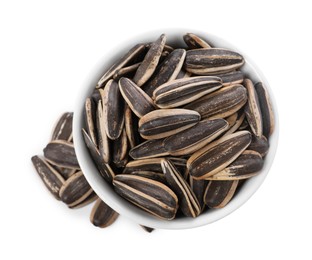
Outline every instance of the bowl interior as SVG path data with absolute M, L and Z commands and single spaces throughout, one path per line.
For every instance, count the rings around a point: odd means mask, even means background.
M 89 74 L 85 82 L 82 83 L 80 95 L 77 101 L 74 113 L 73 134 L 77 157 L 81 168 L 86 178 L 99 197 L 112 208 L 120 214 L 142 225 L 160 229 L 180 229 L 197 227 L 211 223 L 226 216 L 238 208 L 248 200 L 260 186 L 264 180 L 271 166 L 276 152 L 278 139 L 278 115 L 275 100 L 271 88 L 263 75 L 247 55 L 225 40 L 211 34 L 195 30 L 183 29 L 164 29 L 150 32 L 138 35 L 115 46 L 105 52 L 99 62 Z M 148 42 L 153 41 L 162 33 L 166 33 L 167 37 L 167 44 L 174 46 L 185 46 L 181 36 L 188 32 L 193 32 L 208 40 L 214 46 L 235 50 L 243 55 L 246 61 L 241 70 L 254 82 L 262 81 L 267 88 L 270 95 L 271 100 L 276 123 L 274 132 L 270 138 L 270 149 L 264 161 L 264 166 L 259 175 L 247 180 L 240 190 L 228 204 L 223 209 L 210 209 L 196 218 L 178 218 L 168 221 L 158 219 L 139 209 L 119 196 L 108 183 L 102 179 L 95 166 L 84 143 L 81 131 L 83 124 L 83 109 L 85 100 L 92 92 L 98 80 L 107 69 L 121 56 L 134 45 L 139 42 Z

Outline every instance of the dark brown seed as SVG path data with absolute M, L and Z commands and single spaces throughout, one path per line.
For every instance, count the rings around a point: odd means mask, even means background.
M 146 232 L 150 233 L 154 231 L 154 229 L 152 228 L 141 225 L 140 225 Z
M 158 157 L 165 156 L 169 155 L 167 151 L 165 149 L 163 143 L 163 139 L 156 139 L 154 140 L 149 140 L 142 143 L 136 146 L 130 150 L 129 154 L 132 158 L 136 160 L 139 159 L 144 159 Z
M 207 179 L 212 180 L 237 180 L 246 179 L 254 176 L 257 175 L 262 168 L 263 166 L 263 161 L 261 156 L 258 152 L 250 150 L 245 150 L 238 158 L 227 167 L 223 170 L 212 176 Z
M 140 140 L 140 136 L 138 130 L 138 121 L 137 117 L 133 115 L 133 113 L 130 108 L 126 103 L 125 105 L 125 110 L 124 114 L 125 120 L 125 128 L 129 143 L 130 147 L 132 148 L 139 144 Z
M 126 164 L 128 160 L 128 142 L 126 133 L 125 128 L 122 132 L 122 133 L 118 139 L 113 141 L 113 160 L 114 164 L 118 167 L 124 167 Z
M 204 96 L 222 87 L 222 83 L 220 78 L 211 76 L 197 76 L 199 77 L 194 77 L 175 80 L 164 84 L 160 86 L 154 91 L 153 96 L 156 105 L 161 108 L 169 108 L 178 107 L 187 104 Z
M 91 98 L 87 98 L 85 102 L 85 124 L 87 132 L 90 136 L 93 142 L 97 145 L 97 138 L 95 128 L 96 120 L 95 115 L 96 117 L 96 109 L 97 109 L 94 102 L 93 102 Z
M 152 43 L 150 48 L 141 64 L 137 70 L 133 80 L 139 87 L 143 85 L 150 78 L 154 72 L 157 66 L 163 50 L 166 41 L 166 37 L 163 33 L 154 43 Z
M 192 33 L 188 33 L 183 36 L 184 41 L 190 49 L 207 48 L 211 48 L 211 45 L 209 44 L 204 40 L 198 36 Z
M 58 172 L 60 173 L 58 174 L 62 174 L 61 175 L 65 180 L 69 178 L 71 176 L 77 171 L 81 169 L 75 169 L 60 167 L 56 166 L 52 164 L 50 164 L 47 160 L 47 163 L 51 166 Z
M 56 199 L 60 200 L 59 195 L 59 191 L 65 181 L 58 171 L 56 171 L 51 165 L 50 166 L 46 160 L 38 156 L 32 156 L 31 160 L 38 174 L 47 188 Z
M 174 218 L 178 207 L 178 199 L 174 192 L 169 188 L 165 185 L 159 182 L 142 177 L 128 174 L 120 174 L 115 177 L 113 183 L 116 192 L 121 196 L 147 212 L 162 219 L 170 220 Z
M 103 87 L 107 82 L 107 81 L 111 79 L 116 71 L 131 63 L 135 60 L 141 55 L 145 52 L 145 44 L 137 44 L 132 48 L 119 60 L 102 76 L 97 85 L 97 88 Z
M 245 88 L 241 85 L 235 85 L 231 86 L 222 88 L 199 99 L 185 106 L 184 108 L 194 110 L 200 113 L 203 119 L 206 118 L 214 119 L 217 118 L 223 118 L 227 117 L 236 112 L 247 102 L 247 92 Z
M 91 95 L 91 100 L 95 103 L 93 104 L 98 104 L 98 103 L 101 99 L 101 95 L 99 89 L 94 89 Z
M 130 173 L 130 174 L 143 177 L 160 182 L 166 184 L 166 180 L 164 175 L 161 171 L 161 173 L 157 172 L 147 171 L 134 171 Z
M 61 167 L 69 168 L 74 169 L 78 169 L 80 168 L 75 152 L 74 145 L 70 142 L 69 142 L 62 140 L 56 140 L 52 141 L 44 148 L 43 153 L 44 151 L 44 156 L 48 161 L 54 165 Z
M 149 113 L 142 117 L 139 121 L 139 131 L 142 137 L 146 139 L 159 139 L 175 134 L 191 127 L 200 121 L 200 115 L 195 111 L 183 109 L 159 109 L 161 110 L 156 110 Z
M 165 83 L 175 79 L 182 67 L 185 57 L 186 52 L 182 49 L 176 49 L 168 55 L 168 56 L 164 61 L 164 62 L 157 67 L 153 75 L 150 79 L 142 88 L 151 98 L 154 90 L 159 86 Z
M 230 72 L 241 67 L 244 63 L 244 58 L 239 54 L 233 51 L 228 50 L 219 48 L 204 48 L 200 49 L 190 50 L 186 51 L 185 68 L 186 70 L 197 75 L 208 75 L 225 73 Z
M 96 200 L 97 200 L 98 197 L 95 192 L 92 192 L 87 198 L 78 204 L 73 206 L 69 206 L 70 209 L 78 209 L 90 204 Z
M 153 101 L 146 93 L 133 82 L 129 79 L 125 78 L 121 78 L 119 81 L 119 87 L 122 95 L 124 99 L 134 113 L 140 118 L 146 114 L 154 110 L 155 108 Z
M 99 151 L 92 141 L 90 137 L 84 129 L 82 129 L 83 137 L 86 145 L 89 151 L 91 157 L 95 165 L 103 178 L 110 183 L 111 183 L 115 175 L 109 164 L 106 164 L 103 159 Z
M 249 146 L 248 147 L 249 150 L 252 150 L 258 152 L 263 158 L 268 153 L 269 149 L 269 142 L 268 142 L 266 137 L 265 136 L 259 137 L 257 137 L 253 135 L 252 138 L 252 140 Z
M 220 77 L 223 83 L 223 86 L 227 86 L 239 84 L 243 83 L 244 78 L 244 74 L 240 71 L 234 71 L 232 72 L 223 74 L 215 75 L 219 77 Z
M 98 227 L 103 228 L 107 227 L 114 223 L 117 218 L 120 215 L 116 212 L 105 203 L 99 198 L 98 198 L 92 209 L 90 216 L 90 220 L 93 225 Z
M 96 122 L 97 129 L 98 143 L 98 148 L 99 152 L 103 159 L 103 160 L 105 163 L 109 163 L 110 161 L 110 141 L 107 135 L 106 131 L 105 127 L 106 128 L 105 124 L 106 122 L 103 112 L 102 102 L 103 101 L 99 100 L 97 109 Z
M 187 78 L 191 77 L 191 73 L 188 72 L 182 68 L 178 74 L 176 78 L 177 79 Z
M 188 169 L 191 176 L 195 179 L 205 179 L 217 173 L 225 168 L 235 160 L 249 145 L 251 141 L 251 134 L 247 131 L 240 131 L 223 137 L 204 147 L 195 153 L 188 159 L 187 164 Z
M 181 132 L 166 138 L 164 141 L 164 146 L 170 155 L 177 156 L 191 154 L 203 147 L 219 136 L 221 134 L 228 128 L 228 123 L 224 119 L 206 120 L 201 121 L 197 124 L 192 127 Z
M 71 112 L 66 112 L 68 113 L 64 113 L 58 121 L 53 131 L 51 140 L 60 140 L 71 141 L 72 139 L 72 129 L 73 113 Z
M 134 75 L 138 67 L 140 66 L 141 62 L 134 64 L 117 70 L 114 74 L 113 77 L 114 80 L 118 81 L 121 77 L 125 77 L 132 78 Z
M 267 139 L 273 133 L 274 129 L 275 122 L 274 121 L 274 116 L 272 107 L 269 95 L 266 89 L 261 82 L 258 82 L 255 86 L 256 91 L 258 96 L 260 108 L 261 110 L 263 129 L 263 134 Z
M 249 79 L 245 79 L 244 82 L 244 86 L 246 87 L 248 94 L 248 100 L 247 104 L 245 108 L 246 117 L 248 121 L 252 131 L 256 136 L 261 137 L 262 135 L 262 118 L 259 101 L 258 98 L 257 93 L 251 80 Z
M 200 214 L 201 208 L 197 199 L 191 188 L 184 178 L 181 175 L 173 164 L 168 160 L 164 159 L 162 162 L 162 167 L 164 175 L 169 186 L 175 193 L 177 195 L 179 203 L 179 207 L 185 216 L 192 217 L 194 218 Z
M 237 180 L 233 180 L 235 181 L 210 181 L 206 189 L 204 196 L 204 201 L 206 205 L 210 208 L 221 208 L 228 204 L 228 203 L 232 198 L 234 194 L 237 187 L 239 181 Z
M 93 191 L 89 184 L 85 178 L 82 172 L 80 171 L 71 176 L 68 180 L 67 179 L 59 191 L 59 195 L 62 201 L 68 205 L 70 207 L 72 207 L 78 204 L 86 199 Z
M 194 193 L 198 201 L 201 208 L 201 212 L 203 211 L 205 206 L 204 199 L 204 194 L 207 186 L 209 182 L 210 181 L 204 180 L 195 180 L 194 178 L 190 177 L 189 182 L 190 182 L 190 186 Z
M 120 135 L 123 129 L 124 123 L 124 102 L 120 93 L 119 87 L 117 82 L 110 80 L 105 86 L 104 90 L 99 92 L 101 92 L 103 111 L 105 124 L 104 124 L 107 136 L 112 140 L 116 140 Z

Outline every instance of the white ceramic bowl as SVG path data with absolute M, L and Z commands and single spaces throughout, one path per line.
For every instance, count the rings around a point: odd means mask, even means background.
M 82 170 L 86 178 L 99 197 L 112 208 L 120 214 L 142 225 L 159 229 L 179 229 L 192 228 L 208 224 L 218 220 L 229 214 L 238 208 L 243 204 L 253 195 L 263 182 L 268 173 L 274 159 L 277 147 L 279 129 L 277 108 L 272 91 L 267 81 L 256 66 L 246 54 L 225 40 L 205 32 L 195 30 L 177 29 L 166 29 L 155 31 L 147 32 L 143 34 L 137 35 L 130 39 L 126 39 L 122 42 L 108 48 L 104 53 L 99 54 L 101 57 L 98 63 L 90 73 L 85 82 L 82 82 L 81 89 L 81 94 L 77 102 L 74 116 L 73 135 L 77 157 Z M 103 180 L 92 161 L 83 140 L 81 130 L 83 123 L 83 109 L 85 100 L 92 92 L 98 80 L 107 69 L 122 55 L 136 43 L 153 41 L 162 33 L 166 33 L 167 37 L 167 43 L 174 46 L 178 44 L 184 46 L 182 36 L 189 31 L 197 34 L 208 40 L 213 46 L 222 47 L 237 51 L 243 55 L 246 61 L 242 69 L 254 82 L 262 81 L 267 88 L 271 98 L 276 123 L 274 132 L 270 138 L 270 149 L 264 161 L 264 167 L 258 175 L 246 181 L 239 192 L 234 197 L 223 209 L 211 209 L 205 212 L 196 218 L 179 218 L 169 221 L 161 220 L 154 217 L 133 205 L 119 196 L 108 183 Z

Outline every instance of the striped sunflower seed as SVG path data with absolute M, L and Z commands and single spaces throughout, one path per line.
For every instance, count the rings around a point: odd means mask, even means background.
M 256 136 L 261 137 L 262 135 L 262 118 L 259 101 L 258 98 L 257 93 L 251 80 L 249 79 L 244 79 L 244 84 L 247 90 L 248 94 L 248 100 L 247 104 L 245 108 L 246 117 L 248 121 L 252 131 Z
M 98 199 L 98 197 L 95 192 L 92 192 L 86 199 L 79 203 L 73 206 L 69 206 L 70 209 L 77 209 L 81 208 L 90 204 L 96 200 Z
M 73 175 L 67 180 L 66 180 L 61 188 L 60 187 L 59 195 L 62 201 L 68 205 L 70 207 L 72 207 L 78 204 L 86 199 L 93 191 L 86 179 L 81 171 L 79 171 Z
M 114 164 L 118 167 L 124 167 L 126 164 L 128 160 L 128 142 L 127 135 L 125 129 L 122 132 L 122 133 L 118 139 L 114 140 L 113 145 L 113 160 Z
M 211 48 L 211 45 L 204 40 L 198 36 L 192 33 L 188 33 L 183 36 L 184 41 L 190 49 L 207 48 Z
M 152 140 L 148 140 L 136 146 L 129 151 L 129 155 L 135 160 L 140 159 L 145 159 L 157 157 L 166 156 L 170 154 L 165 150 L 163 143 L 163 139 L 154 139 Z
M 230 72 L 241 67 L 244 63 L 244 58 L 239 54 L 233 51 L 228 50 L 219 48 L 202 48 L 200 49 L 188 50 L 186 53 L 186 57 L 184 66 L 186 70 L 197 75 L 208 75 L 225 73 Z
M 223 118 L 227 117 L 236 112 L 241 108 L 242 108 L 247 101 L 247 92 L 245 88 L 241 85 L 232 85 L 234 86 L 225 87 L 218 90 L 214 92 L 204 96 L 201 98 L 184 106 L 185 109 L 189 109 L 194 110 L 201 114 L 202 119 L 207 118 L 213 119 L 218 118 Z
M 245 150 L 238 158 L 227 167 L 223 170 L 212 176 L 207 178 L 207 179 L 212 180 L 237 180 L 246 179 L 254 176 L 258 174 L 258 172 L 262 169 L 263 165 L 263 161 L 261 156 L 258 152 L 250 150 Z
M 133 82 L 129 79 L 125 78 L 121 78 L 119 81 L 119 85 L 120 91 L 124 99 L 131 109 L 136 115 L 136 116 L 140 118 L 146 114 L 154 110 L 155 108 L 153 101 L 146 93 Z
M 228 73 L 222 74 L 215 75 L 219 77 L 220 77 L 223 83 L 223 86 L 227 86 L 239 84 L 243 83 L 244 78 L 244 74 L 240 71 L 234 71 Z
M 191 127 L 200 121 L 200 115 L 195 111 L 183 109 L 159 109 L 161 110 L 156 110 L 149 113 L 142 117 L 139 121 L 139 131 L 142 137 L 146 139 L 159 139 L 175 134 Z
M 90 221 L 93 225 L 97 227 L 104 228 L 109 226 L 114 223 L 117 218 L 118 218 L 119 214 L 111 208 L 99 198 L 98 198 L 92 209 L 90 216 Z
M 124 123 L 124 102 L 121 96 L 117 81 L 110 80 L 105 86 L 104 90 L 100 91 L 102 99 L 103 112 L 104 118 L 105 123 L 104 124 L 107 136 L 112 140 L 116 140 L 120 136 L 123 129 Z
M 169 220 L 174 218 L 178 207 L 178 199 L 176 195 L 172 190 L 162 183 L 142 177 L 126 174 L 120 174 L 115 177 L 113 183 L 116 192 L 121 196 L 140 208 L 153 215 L 160 218 Z
M 174 80 L 180 71 L 182 67 L 185 57 L 186 51 L 183 49 L 177 49 L 173 51 L 172 51 L 163 62 L 163 63 L 158 66 L 155 71 L 153 75 L 150 79 L 142 88 L 145 92 L 147 94 L 151 97 L 152 97 L 153 93 L 154 90 L 159 86 L 169 81 Z
M 204 199 L 204 194 L 206 189 L 209 182 L 210 181 L 204 180 L 197 180 L 193 178 L 190 175 L 189 183 L 190 181 L 190 186 L 194 193 L 198 201 L 201 208 L 201 212 L 203 211 L 205 206 Z
M 252 138 L 252 140 L 249 146 L 248 147 L 249 150 L 252 150 L 258 152 L 263 157 L 265 157 L 269 150 L 269 144 L 266 137 L 265 136 L 257 137 L 253 135 Z
M 132 78 L 134 75 L 137 69 L 141 64 L 141 62 L 140 62 L 129 66 L 119 69 L 114 73 L 113 78 L 116 82 L 117 81 L 122 77 L 125 77 Z
M 59 140 L 72 141 L 72 129 L 73 113 L 71 112 L 67 112 L 63 114 L 58 121 L 53 131 L 51 140 Z
M 196 152 L 188 159 L 187 164 L 188 169 L 191 176 L 195 179 L 206 179 L 211 176 L 217 173 L 225 168 L 230 164 L 248 147 L 251 141 L 251 134 L 247 131 L 241 131 L 221 138 L 206 146 Z
M 164 175 L 169 186 L 175 193 L 177 195 L 179 203 L 179 207 L 185 216 L 192 217 L 194 218 L 200 214 L 201 208 L 194 193 L 189 185 L 186 181 L 181 175 L 173 164 L 168 160 L 164 159 L 161 163 Z
M 44 153 L 44 157 L 52 164 L 61 167 L 69 168 L 74 169 L 78 169 L 80 168 L 75 152 L 74 145 L 70 142 L 69 142 L 62 140 L 55 140 L 53 141 L 52 141 L 45 147 L 43 151 Z
M 47 188 L 56 199 L 60 200 L 59 195 L 59 191 L 65 181 L 58 171 L 57 171 L 44 159 L 38 156 L 32 156 L 31 160 L 38 174 Z
M 262 120 L 263 130 L 263 134 L 267 139 L 273 133 L 275 124 L 274 121 L 274 116 L 272 107 L 269 95 L 267 91 L 261 82 L 258 82 L 255 86 L 256 91 L 258 96 L 260 108 L 261 110 Z
M 156 105 L 161 108 L 169 108 L 178 107 L 189 103 L 200 98 L 205 95 L 214 91 L 222 87 L 222 83 L 220 78 L 211 76 L 200 76 L 198 77 L 194 77 L 175 80 L 164 84 L 160 86 L 154 91 L 153 96 Z
M 89 151 L 90 155 L 96 166 L 101 175 L 104 179 L 110 183 L 111 183 L 115 175 L 109 164 L 106 164 L 104 160 L 99 151 L 95 145 L 92 141 L 90 137 L 84 129 L 82 129 L 83 137 L 86 145 Z
M 106 121 L 103 112 L 102 100 L 99 100 L 97 109 L 96 120 L 97 131 L 98 141 L 98 148 L 99 152 L 103 159 L 103 160 L 105 163 L 109 163 L 110 161 L 110 141 L 106 133 L 106 128 L 105 123 Z
M 91 98 L 87 98 L 85 104 L 85 125 L 87 132 L 90 136 L 93 142 L 97 145 L 97 138 L 95 128 L 95 120 L 96 108 L 95 104 Z
M 133 79 L 134 82 L 140 87 L 151 77 L 155 70 L 157 66 L 163 50 L 166 41 L 166 37 L 163 33 L 151 46 L 146 55 L 140 66 L 139 66 Z
M 228 129 L 228 123 L 224 119 L 206 120 L 201 121 L 197 124 L 192 127 L 174 135 L 167 137 L 164 141 L 164 146 L 166 150 L 169 154 L 173 156 L 177 156 L 191 154 L 200 149 L 209 143 L 216 138 L 226 130 Z
M 101 78 L 97 84 L 97 88 L 100 88 L 104 86 L 113 76 L 116 71 L 133 62 L 139 58 L 142 54 L 144 54 L 146 49 L 145 44 L 137 44 L 132 48 L 119 60 L 110 68 L 108 70 Z
M 129 104 L 125 104 L 125 110 L 124 114 L 125 120 L 125 128 L 129 143 L 130 147 L 132 148 L 139 144 L 140 140 L 140 136 L 138 130 L 138 121 L 137 117 L 133 115 L 132 111 L 128 105 Z

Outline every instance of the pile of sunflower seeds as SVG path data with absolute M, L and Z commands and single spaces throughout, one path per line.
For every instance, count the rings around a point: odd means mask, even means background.
M 100 199 L 94 192 L 85 178 L 81 170 L 76 157 L 72 136 L 72 127 L 73 113 L 67 112 L 62 115 L 56 124 L 52 134 L 51 140 L 43 150 L 44 157 L 36 155 L 31 158 L 33 164 L 38 174 L 47 188 L 56 199 L 59 200 L 68 205 L 69 208 L 74 209 L 83 207 L 95 201 L 96 201 L 92 209 L 90 216 L 90 220 L 92 224 L 98 227 L 103 228 L 107 227 L 114 223 L 118 216 L 118 214 Z M 154 229 L 142 226 L 146 231 L 150 232 Z
M 268 139 L 274 128 L 274 118 L 267 90 L 261 82 L 254 84 L 240 69 L 244 63 L 244 57 L 238 53 L 227 49 L 216 48 L 197 35 L 188 32 L 183 38 L 187 46 L 172 47 L 166 44 L 166 35 L 161 35 L 155 42 L 137 44 L 106 71 L 85 103 L 85 123 L 82 133 L 91 156 L 101 176 L 112 185 L 118 194 L 136 206 L 161 219 L 170 220 L 178 216 L 196 217 L 209 208 L 222 208 L 231 200 L 245 180 L 258 174 L 263 166 L 263 160 L 269 149 Z

